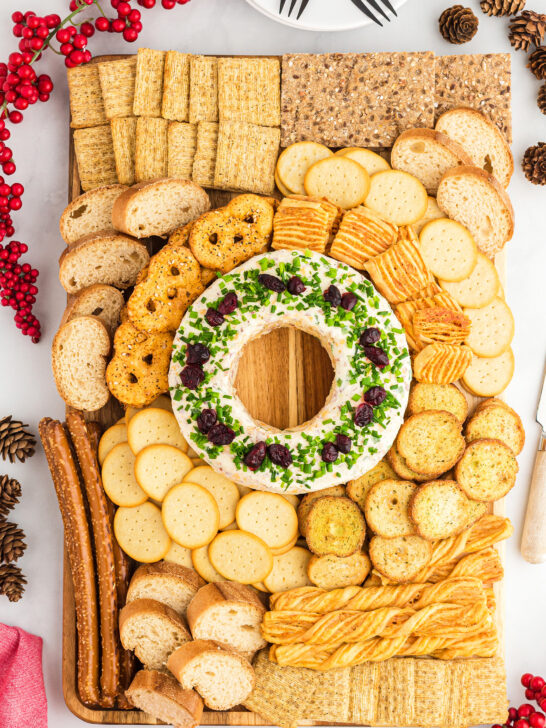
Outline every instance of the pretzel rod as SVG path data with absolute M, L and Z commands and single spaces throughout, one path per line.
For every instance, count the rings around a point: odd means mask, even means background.
M 67 425 L 78 460 L 89 507 L 91 529 L 95 548 L 99 601 L 101 648 L 101 707 L 113 707 L 116 697 L 120 691 L 119 682 L 120 675 L 118 621 L 118 609 L 113 548 L 114 538 L 106 498 L 102 484 L 98 462 L 92 446 L 84 418 L 80 412 L 70 411 L 67 415 Z
M 76 616 L 78 655 L 77 674 L 78 690 L 80 698 L 85 705 L 100 705 L 99 678 L 99 636 L 94 561 L 84 502 L 77 469 L 72 453 L 68 437 L 61 423 L 44 417 L 39 424 L 39 431 L 48 462 L 57 496 L 64 526 L 64 535 L 72 576 Z

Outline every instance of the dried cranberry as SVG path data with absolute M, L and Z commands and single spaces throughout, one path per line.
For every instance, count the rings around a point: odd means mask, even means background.
M 212 427 L 216 424 L 217 420 L 217 414 L 215 410 L 206 408 L 201 411 L 201 412 L 197 419 L 197 424 L 199 431 L 203 434 L 207 434 Z
M 305 286 L 302 280 L 298 276 L 294 276 L 289 279 L 287 284 L 287 288 L 289 292 L 293 295 L 299 295 L 305 291 Z
M 216 446 L 220 446 L 229 445 L 235 437 L 235 434 L 233 430 L 224 424 L 217 423 L 211 427 L 208 433 L 208 440 Z
M 352 440 L 347 435 L 339 434 L 336 436 L 336 440 L 335 444 L 339 452 L 346 454 L 350 452 L 352 445 Z
M 210 352 L 207 346 L 198 342 L 199 343 L 193 344 L 188 344 L 187 348 L 186 357 L 187 363 L 193 365 L 201 365 L 209 360 L 210 356 Z
M 331 463 L 335 462 L 337 460 L 339 453 L 338 449 L 334 443 L 330 442 L 326 442 L 323 447 L 321 454 L 321 457 L 324 462 Z
M 364 347 L 373 345 L 379 340 L 381 335 L 379 329 L 371 327 L 364 330 L 361 334 L 359 340 L 360 345 Z
M 273 444 L 268 447 L 268 454 L 270 459 L 273 463 L 285 468 L 289 467 L 292 463 L 292 456 L 289 450 L 285 446 L 277 444 Z
M 355 424 L 360 427 L 363 427 L 369 424 L 373 419 L 373 409 L 370 404 L 365 403 L 361 403 L 355 410 L 354 419 Z
M 341 301 L 341 305 L 345 310 L 349 311 L 354 308 L 358 301 L 357 297 L 354 293 L 350 292 L 345 292 L 342 296 Z
M 267 274 L 260 274 L 258 277 L 258 281 L 261 285 L 270 290 L 279 293 L 285 291 L 285 285 L 283 281 L 278 277 Z
M 237 308 L 238 304 L 238 299 L 236 293 L 232 292 L 228 292 L 218 306 L 217 311 L 224 316 L 230 314 Z
M 323 296 L 325 301 L 330 303 L 332 306 L 336 307 L 340 305 L 341 301 L 341 294 L 338 288 L 333 285 L 331 285 L 324 291 Z
M 221 325 L 224 321 L 224 316 L 218 311 L 212 308 L 208 308 L 208 309 L 205 315 L 205 319 L 210 326 L 216 327 Z
M 263 462 L 265 458 L 267 449 L 266 446 L 266 442 L 260 441 L 251 448 L 246 455 L 244 459 L 244 462 L 250 470 L 254 471 L 259 469 Z
M 379 406 L 386 398 L 387 394 L 384 388 L 380 386 L 374 386 L 367 390 L 364 395 L 364 400 L 368 403 L 373 406 Z
M 193 364 L 189 364 L 182 369 L 180 376 L 183 385 L 190 389 L 197 389 L 205 377 L 203 370 L 200 366 Z
M 379 347 L 369 346 L 365 346 L 364 349 L 367 358 L 377 367 L 382 368 L 389 364 L 389 359 L 387 355 L 383 349 Z

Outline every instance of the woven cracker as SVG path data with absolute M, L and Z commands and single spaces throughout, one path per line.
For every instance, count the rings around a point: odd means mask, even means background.
M 214 57 L 192 56 L 190 60 L 190 85 L 189 118 L 190 123 L 197 123 L 203 121 L 213 122 L 218 120 L 218 59 Z
M 221 121 L 226 120 L 240 121 L 265 126 L 280 126 L 280 63 L 278 59 L 270 58 L 219 58 L 218 63 L 218 95 L 219 117 Z
M 174 177 L 191 179 L 196 148 L 197 136 L 197 125 L 180 122 L 170 122 L 168 128 L 168 177 Z
M 67 74 L 71 115 L 71 127 L 75 129 L 91 127 L 107 124 L 108 122 L 105 112 L 97 64 L 90 64 L 68 69 Z
M 163 79 L 165 59 L 165 51 L 161 51 L 144 48 L 139 48 L 137 58 L 133 111 L 134 116 L 160 117 L 161 113 L 163 86 Z
M 135 178 L 136 182 L 157 178 L 166 177 L 168 168 L 168 121 L 161 118 L 150 118 L 142 117 L 137 120 L 135 154 Z
M 137 56 L 99 63 L 98 70 L 104 105 L 106 115 L 108 119 L 128 117 L 133 116 L 133 106 L 137 61 Z
M 197 129 L 196 151 L 194 159 L 192 177 L 193 181 L 202 186 L 207 187 L 212 187 L 214 183 L 214 177 L 216 162 L 218 135 L 218 122 L 199 122 Z
M 165 59 L 163 85 L 162 116 L 167 119 L 181 122 L 188 121 L 189 117 L 190 62 L 190 55 L 181 53 L 176 51 L 167 51 Z
M 81 185 L 85 192 L 100 186 L 118 183 L 116 169 L 111 130 L 109 125 L 74 130 L 74 145 Z
M 272 194 L 275 190 L 274 172 L 279 150 L 281 132 L 277 129 L 236 122 L 220 122 L 214 183 L 215 187 L 222 189 L 242 190 L 264 194 Z
M 483 54 L 443 56 L 436 58 L 435 118 L 450 109 L 465 106 L 479 110 L 495 122 L 510 144 L 512 140 L 511 90 L 511 57 L 509 53 L 502 54 Z
M 118 180 L 121 184 L 132 185 L 135 183 L 135 158 L 137 117 L 130 116 L 125 118 L 115 118 L 111 120 L 111 129 L 117 176 Z
M 402 131 L 411 127 L 432 127 L 434 119 L 434 55 L 430 53 L 390 53 L 346 54 L 333 53 L 321 55 L 294 54 L 282 56 L 281 112 L 282 147 L 298 141 L 313 140 L 331 146 L 391 146 Z

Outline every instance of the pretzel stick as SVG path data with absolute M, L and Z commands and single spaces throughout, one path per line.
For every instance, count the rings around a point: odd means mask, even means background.
M 77 469 L 71 450 L 69 439 L 61 423 L 44 417 L 39 424 L 39 431 L 48 462 L 57 496 L 64 526 L 64 535 L 72 576 L 76 616 L 78 654 L 77 675 L 79 698 L 87 705 L 100 705 L 99 678 L 99 636 L 94 561 L 84 502 Z
M 101 706 L 113 708 L 115 699 L 119 692 L 120 665 L 119 660 L 118 609 L 113 548 L 114 540 L 105 493 L 102 484 L 98 462 L 95 456 L 83 415 L 76 411 L 70 411 L 67 415 L 67 424 L 78 460 L 89 507 L 91 528 L 95 547 L 99 601 L 101 645 Z

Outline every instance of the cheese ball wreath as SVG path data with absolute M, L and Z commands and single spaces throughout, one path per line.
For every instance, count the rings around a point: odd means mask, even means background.
M 257 489 L 279 492 L 302 493 L 325 488 L 356 478 L 371 469 L 389 449 L 403 421 L 411 378 L 411 365 L 404 333 L 386 301 L 361 274 L 344 264 L 317 253 L 283 250 L 257 256 L 217 279 L 187 310 L 176 336 L 169 375 L 169 384 L 175 413 L 182 432 L 195 451 L 217 471 L 236 482 Z M 312 419 L 299 426 L 282 431 L 253 419 L 238 397 L 234 386 L 239 358 L 247 342 L 276 328 L 293 326 L 317 337 L 329 354 L 334 371 L 333 385 L 324 406 Z

